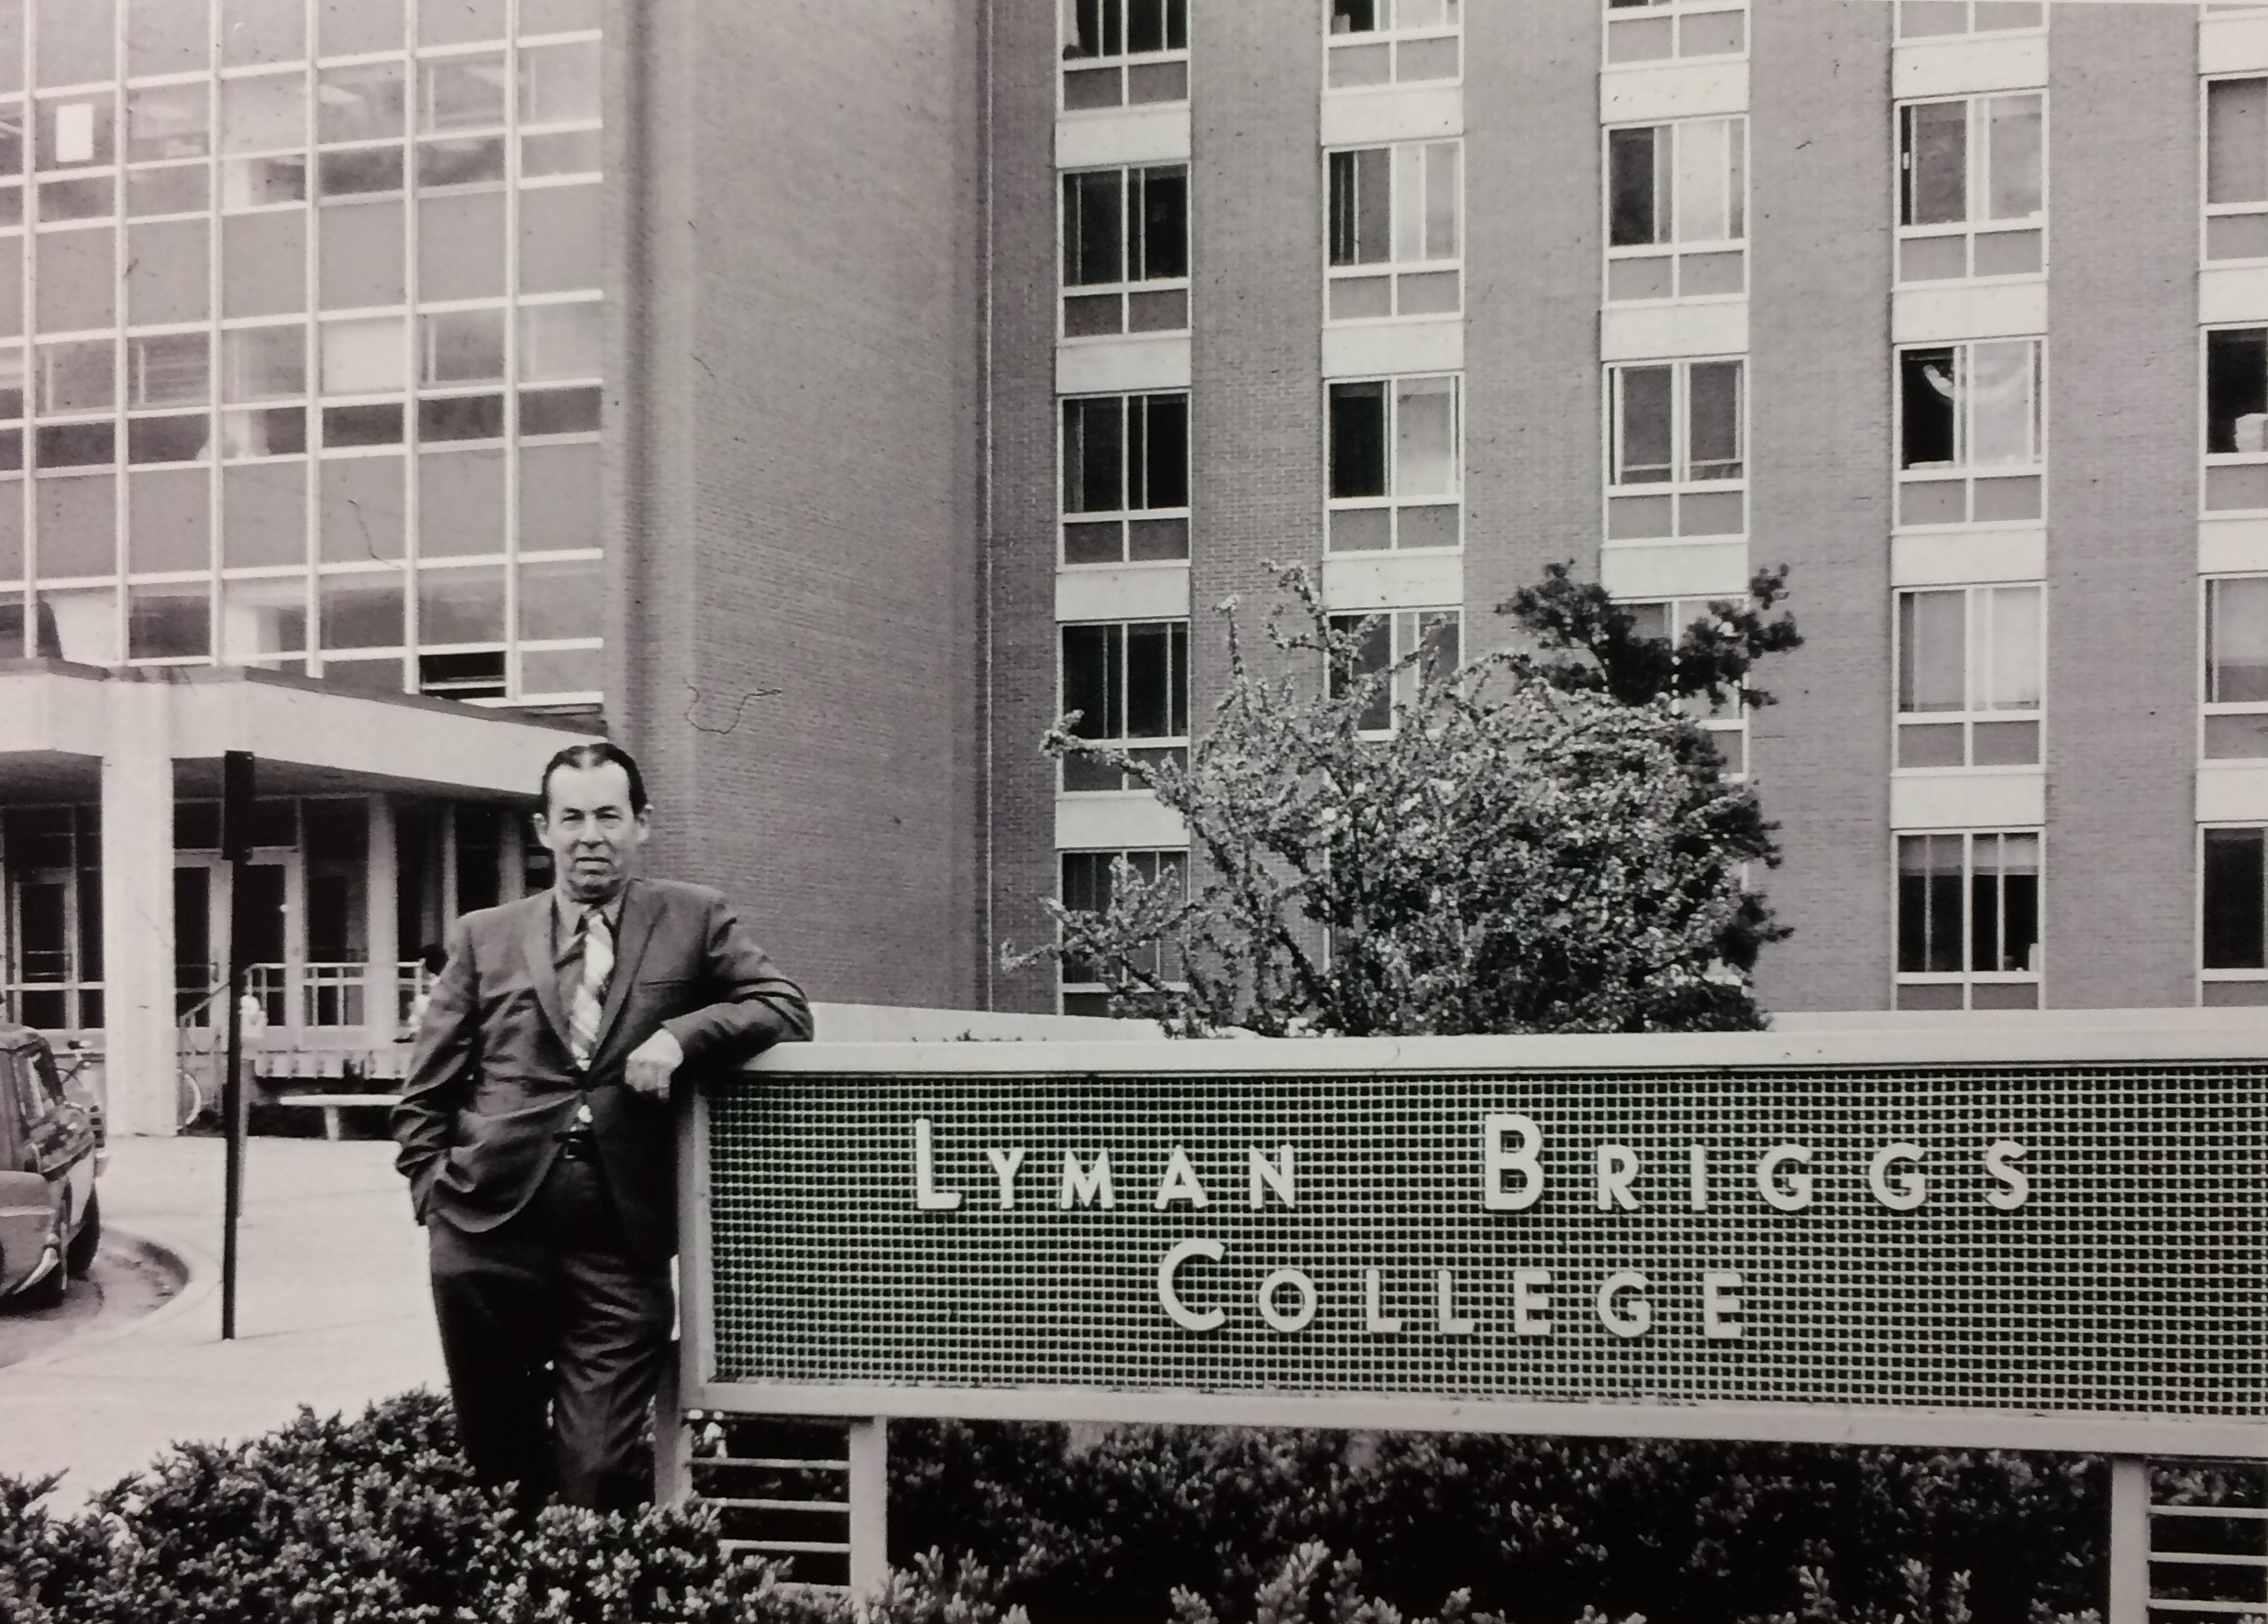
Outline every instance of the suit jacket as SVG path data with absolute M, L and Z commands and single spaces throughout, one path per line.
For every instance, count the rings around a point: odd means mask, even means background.
M 778 1041 L 809 1039 L 813 1028 L 805 998 L 746 934 L 733 907 L 720 892 L 687 883 L 633 878 L 623 892 L 615 959 L 589 1069 L 573 1065 L 554 950 L 551 893 L 464 915 L 451 931 L 446 966 L 434 984 L 392 1127 L 420 1222 L 437 1218 L 468 1233 L 499 1227 L 528 1202 L 559 1154 L 558 1137 L 587 1099 L 597 1158 L 636 1254 L 649 1266 L 663 1267 L 676 1247 L 676 1127 L 673 1105 L 637 1094 L 624 1082 L 624 1059 L 658 1029 L 669 1030 L 685 1053 L 673 1097 L 703 1077 L 730 1078 L 740 1063 Z

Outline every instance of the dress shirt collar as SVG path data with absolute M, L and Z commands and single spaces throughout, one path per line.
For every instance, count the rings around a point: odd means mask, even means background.
M 589 906 L 572 899 L 562 889 L 556 887 L 549 893 L 552 903 L 552 939 L 556 956 L 566 952 L 575 941 L 581 920 Z M 625 882 L 623 888 L 604 902 L 596 905 L 598 911 L 606 921 L 611 934 L 619 941 L 621 918 L 630 882 Z

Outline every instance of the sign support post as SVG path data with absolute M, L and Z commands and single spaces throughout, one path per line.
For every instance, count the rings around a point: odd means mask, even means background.
M 2105 1624 L 2149 1624 L 2150 1577 L 2149 1569 L 2150 1527 L 2149 1462 L 2143 1458 L 2121 1455 L 2110 1459 L 2108 1598 Z
M 243 999 L 246 989 L 246 889 L 243 872 L 251 849 L 256 758 L 248 751 L 227 751 L 223 758 L 223 854 L 230 871 L 230 919 L 227 1012 L 226 1069 L 221 1099 L 226 1145 L 222 1268 L 221 1338 L 234 1340 L 237 1321 L 239 1222 L 241 1207 L 247 1104 L 243 1084 Z
M 887 1420 L 881 1417 L 852 1420 L 848 1426 L 847 1499 L 848 1503 L 849 1585 L 854 1595 L 867 1596 L 887 1577 Z

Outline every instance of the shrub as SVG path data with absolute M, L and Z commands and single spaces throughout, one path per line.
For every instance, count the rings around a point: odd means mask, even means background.
M 891 1526 L 902 1565 L 860 1607 L 862 1624 L 1606 1624 L 1640 1616 L 1698 1624 L 2081 1624 L 2102 1585 L 2103 1477 L 2096 1463 L 2016 1455 L 1272 1431 L 900 1423 L 892 1428 Z M 699 1508 L 620 1515 L 551 1507 L 531 1519 L 469 1476 L 445 1400 L 411 1393 L 348 1420 L 311 1414 L 242 1445 L 183 1444 L 67 1518 L 43 1505 L 54 1481 L 0 1477 L 0 1624 L 852 1624 L 843 1597 L 783 1584 L 782 1567 L 724 1555 L 714 1518 Z
M 894 1425 L 891 1530 L 901 1550 L 936 1546 L 1001 1570 L 1005 1599 L 1023 1602 L 1040 1623 L 1153 1624 L 1175 1608 L 1178 1590 L 1224 1621 L 1256 1620 L 1256 1597 L 1303 1545 L 1357 1552 L 1379 1605 L 1415 1614 L 1459 1590 L 1524 1624 L 1558 1624 L 1591 1611 L 1714 1624 L 1794 1615 L 1808 1619 L 2007 1620 L 2082 1612 L 2101 1595 L 2106 1479 L 2094 1461 L 1990 1453 L 1162 1428 L 1078 1431 L 1062 1426 L 937 1423 Z
M 418 1392 L 376 1404 L 356 1421 L 304 1411 L 292 1424 L 240 1445 L 180 1444 L 148 1470 L 102 1491 L 80 1516 L 56 1519 L 39 1503 L 54 1482 L 0 1477 L 0 1624 L 383 1624 L 474 1618 L 506 1624 L 720 1624 L 724 1619 L 812 1624 L 830 1611 L 780 1585 L 778 1568 L 724 1557 L 713 1517 L 703 1511 L 655 1508 L 634 1517 L 550 1508 L 528 1521 L 503 1495 L 476 1486 L 460 1456 L 447 1401 Z

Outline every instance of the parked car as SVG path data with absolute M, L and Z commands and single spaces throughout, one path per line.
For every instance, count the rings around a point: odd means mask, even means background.
M 34 1306 L 48 1306 L 61 1298 L 69 1277 L 83 1276 L 91 1269 L 101 1240 L 101 1215 L 95 1183 L 106 1157 L 100 1106 L 80 1088 L 65 1086 L 45 1037 L 27 1028 L 0 1023 L 0 1301 L 14 1298 Z

